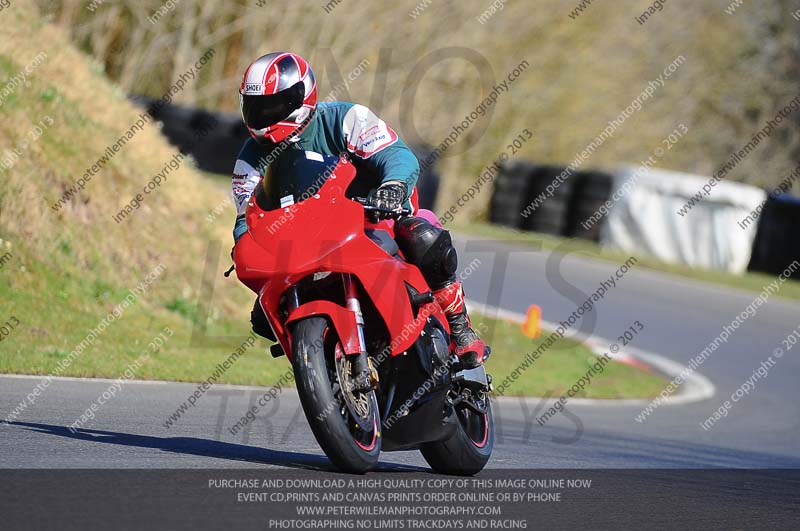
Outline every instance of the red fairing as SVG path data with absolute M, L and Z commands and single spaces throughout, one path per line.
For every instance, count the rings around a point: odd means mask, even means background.
M 310 302 L 302 305 L 290 313 L 286 321 L 287 325 L 295 321 L 308 317 L 316 315 L 327 315 L 331 320 L 335 329 L 338 331 L 346 330 L 353 331 L 357 331 L 357 326 L 356 317 L 354 313 L 346 308 L 330 301 L 322 300 Z M 345 354 L 356 354 L 360 353 L 360 347 L 357 334 L 352 333 L 341 338 L 343 350 Z
M 427 316 L 434 316 L 447 328 L 447 321 L 438 303 L 424 305 L 415 320 L 405 284 L 421 292 L 431 291 L 417 267 L 389 255 L 365 235 L 365 210 L 360 204 L 345 197 L 345 191 L 355 176 L 355 167 L 343 158 L 316 195 L 300 203 L 271 211 L 263 211 L 251 197 L 246 212 L 248 231 L 235 246 L 234 257 L 238 279 L 258 294 L 263 309 L 286 353 L 290 355 L 291 340 L 286 326 L 288 322 L 312 315 L 329 315 L 347 354 L 359 352 L 355 314 L 347 308 L 330 302 L 315 301 L 300 305 L 284 323 L 277 310 L 281 295 L 300 280 L 316 272 L 350 273 L 358 279 L 377 309 L 391 335 L 392 356 L 401 354 L 412 345 L 425 325 Z M 392 228 L 383 224 L 381 228 Z

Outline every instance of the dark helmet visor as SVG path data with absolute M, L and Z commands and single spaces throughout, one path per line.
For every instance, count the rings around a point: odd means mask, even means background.
M 300 81 L 291 87 L 272 95 L 243 95 L 242 112 L 246 125 L 252 129 L 257 130 L 266 128 L 286 119 L 296 110 L 302 106 L 305 93 L 304 83 Z

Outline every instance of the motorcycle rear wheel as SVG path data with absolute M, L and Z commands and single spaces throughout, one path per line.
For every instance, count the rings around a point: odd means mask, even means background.
M 342 348 L 338 337 L 324 317 L 310 317 L 296 322 L 293 328 L 292 362 L 297 388 L 306 418 L 319 445 L 336 467 L 344 472 L 363 473 L 374 468 L 377 464 L 381 448 L 380 427 L 377 402 L 374 391 L 360 396 L 366 411 L 365 417 L 374 428 L 366 432 L 356 422 L 342 395 L 343 389 L 336 372 L 336 350 Z
M 494 441 L 494 428 L 490 400 L 486 397 L 486 411 L 485 415 L 480 415 L 463 406 L 456 406 L 455 414 L 458 420 L 458 427 L 455 434 L 445 441 L 427 444 L 421 448 L 422 455 L 431 468 L 437 472 L 450 475 L 471 476 L 482 470 L 490 458 Z

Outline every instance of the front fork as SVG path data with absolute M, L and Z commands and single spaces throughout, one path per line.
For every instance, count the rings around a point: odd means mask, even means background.
M 346 307 L 355 314 L 357 324 L 358 336 L 360 351 L 359 358 L 363 355 L 366 357 L 366 346 L 364 332 L 364 321 L 358 294 L 357 286 L 353 279 L 352 275 L 347 272 L 342 274 Z
M 342 273 L 346 307 L 353 312 L 356 318 L 359 349 L 360 353 L 349 355 L 351 362 L 351 375 L 353 379 L 353 385 L 355 390 L 366 392 L 376 388 L 378 381 L 377 371 L 372 365 L 367 352 L 364 331 L 364 320 L 358 295 L 357 285 L 350 273 Z M 297 286 L 292 286 L 288 291 L 288 301 L 289 313 L 297 309 L 301 303 Z
M 350 355 L 352 361 L 351 366 L 351 374 L 353 378 L 354 389 L 364 392 L 377 388 L 378 378 L 377 372 L 372 365 L 367 352 L 364 331 L 364 320 L 360 302 L 358 296 L 358 289 L 352 275 L 348 273 L 342 273 L 345 301 L 347 309 L 354 313 L 356 319 L 360 352 L 357 354 Z

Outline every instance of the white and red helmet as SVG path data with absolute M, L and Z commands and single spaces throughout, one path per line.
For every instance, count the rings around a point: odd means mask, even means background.
M 250 133 L 256 140 L 277 143 L 294 134 L 299 134 L 309 121 L 316 107 L 317 99 L 317 88 L 314 74 L 307 61 L 298 55 L 288 52 L 276 52 L 262 56 L 252 63 L 245 71 L 240 89 L 240 107 L 243 120 Z

